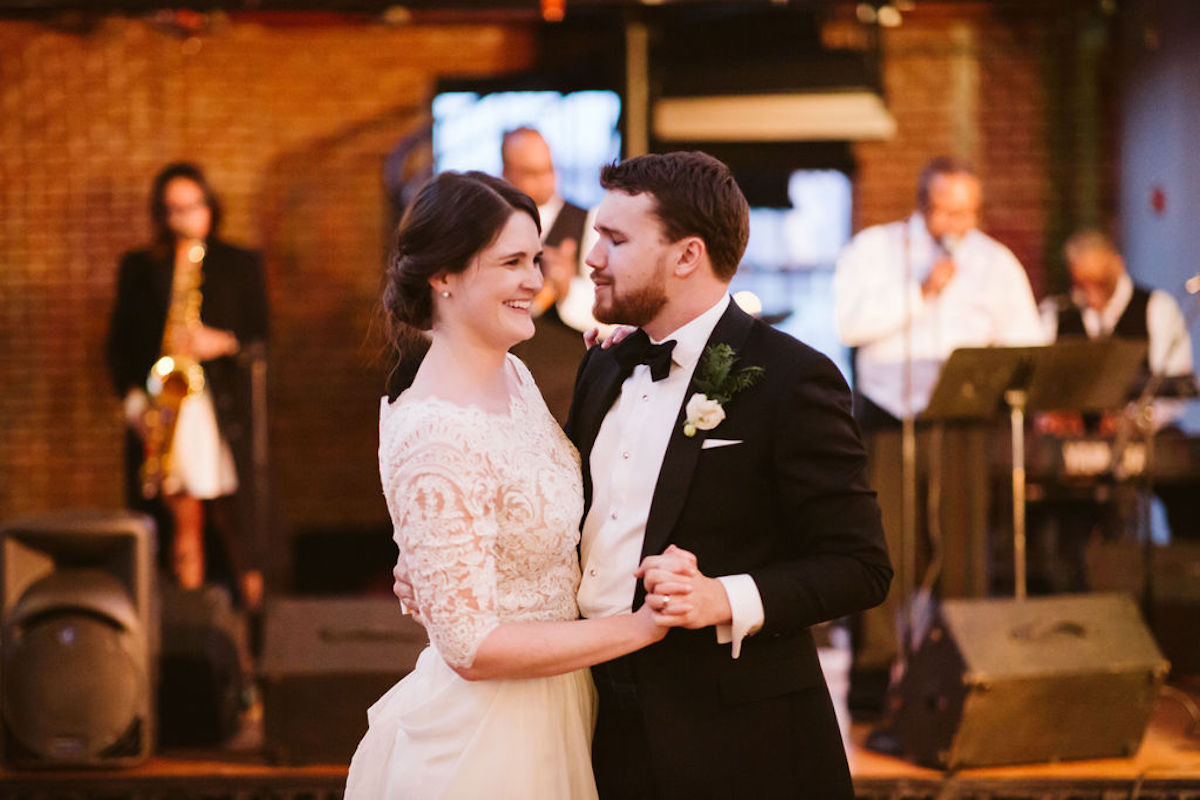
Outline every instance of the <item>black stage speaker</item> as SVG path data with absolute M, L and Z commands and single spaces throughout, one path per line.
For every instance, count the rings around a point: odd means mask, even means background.
M 1131 597 L 1119 594 L 1086 594 L 1022 599 L 946 600 L 906 670 L 899 689 L 894 728 L 901 753 L 917 762 L 948 769 L 1059 760 L 1131 756 L 1137 751 L 1168 667 L 1144 624 Z
M 244 622 L 233 606 L 229 591 L 222 586 L 209 585 L 192 590 L 167 585 L 162 592 L 162 643 L 161 676 L 158 693 L 159 744 L 163 746 L 211 746 L 227 741 L 238 731 L 243 696 L 249 685 L 249 669 Z
M 411 671 L 428 638 L 423 628 L 401 612 L 399 601 L 390 597 L 354 598 L 284 599 L 271 602 L 266 609 L 264 652 L 260 671 L 264 708 L 264 734 L 267 752 L 277 761 L 293 764 L 322 763 L 347 764 L 367 727 L 367 709 L 398 680 Z
M 153 688 L 158 629 L 153 597 L 155 529 L 149 517 L 122 512 L 66 512 L 21 519 L 0 528 L 0 579 L 2 583 L 2 665 L 0 669 L 0 707 L 2 711 L 4 760 L 13 767 L 123 766 L 141 761 L 150 753 L 154 741 Z

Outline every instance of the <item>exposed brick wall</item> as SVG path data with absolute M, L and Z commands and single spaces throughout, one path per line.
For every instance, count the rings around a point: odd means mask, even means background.
M 1062 197 L 1051 180 L 1051 170 L 1071 174 L 1085 165 L 1061 161 L 1062 152 L 1055 152 L 1050 124 L 1071 125 L 1070 115 L 1048 113 L 1048 103 L 1070 102 L 1075 86 L 1055 82 L 1073 59 L 1074 31 L 1062 24 L 1064 15 L 1070 20 L 1071 4 L 1031 4 L 1018 8 L 1003 4 L 922 2 L 904 16 L 903 25 L 881 32 L 882 75 L 887 104 L 898 125 L 897 135 L 889 141 L 856 144 L 855 229 L 904 217 L 913 209 L 916 176 L 929 157 L 946 153 L 969 159 L 978 169 L 986 192 L 982 228 L 1011 248 L 1027 270 L 1036 294 L 1046 292 L 1047 252 L 1053 252 L 1061 232 L 1048 223 L 1061 215 Z M 1112 209 L 1111 135 L 1102 132 L 1100 157 L 1107 165 L 1097 179 L 1105 208 Z M 1048 96 L 1048 87 L 1058 85 L 1061 91 Z
M 245 19 L 221 22 L 192 42 L 140 20 L 112 17 L 84 33 L 29 22 L 0 22 L 0 522 L 22 512 L 81 506 L 118 507 L 121 501 L 121 423 L 102 357 L 118 256 L 148 239 L 146 195 L 151 177 L 165 162 L 184 157 L 204 164 L 225 205 L 227 238 L 265 251 L 273 316 L 270 388 L 271 437 L 278 529 L 284 536 L 306 528 L 374 525 L 386 520 L 374 461 L 380 378 L 371 326 L 389 217 L 380 176 L 385 155 L 402 137 L 425 124 L 432 81 L 439 75 L 488 74 L 527 65 L 534 42 L 530 29 L 496 24 L 389 27 L 354 23 L 283 27 Z M 948 152 L 974 159 L 986 188 L 985 228 L 1012 248 L 1029 272 L 1036 292 L 1043 292 L 1055 197 L 1051 175 L 1072 171 L 1073 163 L 1053 162 L 1046 78 L 1069 53 L 1071 31 L 1033 2 L 1020 14 L 985 4 L 926 0 L 905 14 L 903 26 L 882 32 L 881 56 L 885 95 L 900 128 L 894 140 L 856 144 L 855 229 L 901 217 L 912 211 L 915 175 L 930 156 Z
M 148 239 L 147 194 L 151 178 L 166 161 L 185 158 L 202 164 L 225 204 L 225 238 L 264 250 L 273 317 L 270 385 L 271 439 L 279 530 L 286 534 L 308 527 L 376 524 L 386 519 L 375 462 L 378 401 L 382 385 L 371 326 L 389 217 L 382 181 L 383 159 L 401 138 L 425 123 L 433 81 L 440 75 L 485 75 L 527 66 L 533 34 L 520 25 L 419 25 L 395 28 L 350 22 L 319 27 L 265 25 L 253 20 L 222 21 L 192 42 L 140 20 L 113 17 L 84 32 L 71 32 L 27 21 L 0 21 L 0 453 L 0 522 L 21 513 L 73 507 L 120 507 L 122 419 L 104 365 L 103 350 L 119 255 Z

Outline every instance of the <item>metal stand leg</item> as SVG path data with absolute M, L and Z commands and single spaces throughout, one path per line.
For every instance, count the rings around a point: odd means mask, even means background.
M 1012 447 L 1013 538 L 1014 554 L 1014 590 L 1017 601 L 1026 598 L 1026 479 L 1025 466 L 1024 423 L 1027 395 L 1024 390 L 1012 389 L 1005 392 L 1005 399 L 1010 408 Z

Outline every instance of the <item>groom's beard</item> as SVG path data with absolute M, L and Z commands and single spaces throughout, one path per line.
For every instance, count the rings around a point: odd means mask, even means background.
M 593 315 L 597 321 L 607 324 L 622 324 L 641 327 L 655 319 L 668 302 L 665 282 L 660 279 L 657 283 L 648 284 L 623 294 L 617 292 L 615 283 L 608 284 L 611 301 L 606 305 L 602 305 L 597 294 L 593 309 Z

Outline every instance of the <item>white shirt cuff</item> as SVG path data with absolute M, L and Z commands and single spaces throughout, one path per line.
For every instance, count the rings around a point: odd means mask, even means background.
M 756 583 L 748 573 L 718 577 L 726 593 L 731 610 L 732 618 L 731 624 L 716 625 L 717 640 L 719 644 L 731 643 L 731 657 L 735 659 L 739 657 L 742 640 L 761 629 L 764 619 L 764 612 L 760 595 Z
M 149 401 L 145 392 L 139 389 L 134 388 L 129 390 L 126 394 L 123 401 L 123 411 L 126 422 L 131 426 L 135 426 L 149 406 Z

